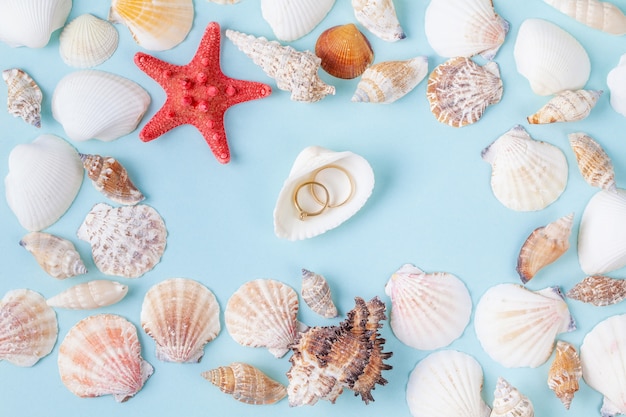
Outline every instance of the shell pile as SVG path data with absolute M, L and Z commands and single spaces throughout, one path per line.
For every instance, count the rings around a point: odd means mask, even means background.
M 26 122 L 38 128 L 41 128 L 41 104 L 43 97 L 40 87 L 36 83 L 27 73 L 20 69 L 14 68 L 2 71 L 2 76 L 8 88 L 7 97 L 7 105 L 9 113 L 16 117 L 20 117 Z

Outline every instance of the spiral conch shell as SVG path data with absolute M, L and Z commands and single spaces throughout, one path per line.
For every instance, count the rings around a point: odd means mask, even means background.
M 615 191 L 616 187 L 614 169 L 612 161 L 599 143 L 585 133 L 577 132 L 568 135 L 570 145 L 575 154 L 579 170 L 582 176 L 589 185 L 608 191 Z
M 545 2 L 566 15 L 589 27 L 614 35 L 622 35 L 626 33 L 626 16 L 619 7 L 609 2 L 603 2 L 596 0 L 544 0 Z
M 79 154 L 87 175 L 91 180 L 95 188 L 104 195 L 117 203 L 130 205 L 137 204 L 145 198 L 139 189 L 132 182 L 127 171 L 122 164 L 114 158 L 109 156 L 103 157 L 99 155 Z
M 534 417 L 534 408 L 532 402 L 516 388 L 503 378 L 499 377 L 496 384 L 494 395 L 493 408 L 490 417 Z
M 357 21 L 374 34 L 385 41 L 394 42 L 406 38 L 406 35 L 403 30 L 396 14 L 395 7 L 392 0 L 352 0 L 352 5 Z
M 567 90 L 557 94 L 551 99 L 539 110 L 534 114 L 526 118 L 530 124 L 544 124 L 558 122 L 569 122 L 582 120 L 588 116 L 602 94 L 601 90 Z
M 126 295 L 128 291 L 128 286 L 115 281 L 105 280 L 92 280 L 71 287 L 47 300 L 47 304 L 52 307 L 79 310 L 88 310 L 108 306 L 116 303 L 122 300 Z
M 325 318 L 335 318 L 338 314 L 337 308 L 333 302 L 330 288 L 325 278 L 320 275 L 302 268 L 302 289 L 301 291 L 302 297 L 306 304 L 315 312 Z
M 42 232 L 31 232 L 26 235 L 20 240 L 19 244 L 31 253 L 43 270 L 51 276 L 58 279 L 63 279 L 87 273 L 87 270 L 80 256 L 73 243 L 67 240 L 51 234 Z
M 3 70 L 2 76 L 8 88 L 7 101 L 8 112 L 15 117 L 20 117 L 26 122 L 38 128 L 41 128 L 41 105 L 43 97 L 40 87 L 36 83 L 27 73 L 22 70 L 17 68 Z
M 626 299 L 626 280 L 622 279 L 617 279 L 602 275 L 592 275 L 586 277 L 567 292 L 566 297 L 597 306 L 605 306 L 618 303 Z
M 574 395 L 579 389 L 579 380 L 582 375 L 582 371 L 580 358 L 576 349 L 571 343 L 559 340 L 556 345 L 556 356 L 549 370 L 548 379 L 548 385 L 550 389 L 554 391 L 556 395 L 561 401 L 565 408 L 569 410 Z

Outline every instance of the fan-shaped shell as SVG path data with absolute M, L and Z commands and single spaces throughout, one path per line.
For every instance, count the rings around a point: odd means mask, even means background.
M 46 273 L 55 278 L 59 279 L 63 279 L 87 273 L 87 270 L 82 260 L 73 243 L 68 240 L 43 232 L 31 232 L 26 235 L 20 240 L 19 244 L 32 254 L 37 262 Z
M 46 228 L 56 222 L 67 210 L 72 204 L 80 188 L 84 176 L 81 162 L 77 151 L 68 143 L 59 137 L 45 134 L 38 137 L 31 143 L 18 145 L 13 148 L 8 159 L 9 171 L 5 179 L 5 191 L 8 204 L 22 226 L 29 231 L 38 231 Z
M 392 0 L 352 0 L 352 6 L 354 10 L 355 16 L 358 22 L 375 35 L 384 40 L 390 42 L 394 42 L 406 38 L 404 31 L 401 26 L 396 13 L 394 4 Z
M 315 312 L 325 318 L 335 318 L 338 314 L 337 308 L 333 302 L 330 287 L 327 281 L 322 275 L 303 269 L 302 270 L 302 284 L 301 295 L 306 304 Z
M 75 18 L 65 26 L 59 37 L 59 49 L 61 57 L 66 64 L 73 67 L 82 68 L 87 68 L 96 66 L 101 64 L 110 58 L 117 48 L 119 39 L 118 33 L 114 26 L 109 22 L 89 14 L 84 14 Z
M 352 79 L 360 76 L 372 63 L 374 59 L 374 53 L 368 40 L 365 36 L 353 23 L 349 24 L 334 26 L 321 33 L 317 40 L 315 47 L 315 53 L 321 60 L 321 67 L 329 74 L 338 78 L 347 79 Z
M 534 408 L 532 402 L 515 387 L 511 385 L 508 381 L 501 377 L 499 377 L 496 383 L 494 394 L 493 408 L 490 417 L 534 417 Z
M 588 116 L 602 94 L 602 90 L 579 90 L 575 91 L 567 90 L 557 94 L 552 98 L 540 109 L 535 113 L 527 117 L 529 124 L 544 124 L 558 122 L 569 122 L 582 120 Z
M 596 306 L 605 306 L 615 304 L 620 302 L 626 298 L 626 280 L 622 279 L 617 279 L 601 275 L 592 275 L 586 277 L 567 292 L 566 297 L 580 301 L 592 304 Z
M 571 343 L 559 340 L 556 345 L 556 356 L 550 367 L 548 375 L 548 386 L 562 402 L 565 408 L 569 410 L 571 402 L 575 394 L 579 389 L 579 380 L 582 375 L 581 361 L 575 347 Z
M 603 2 L 596 0 L 544 0 L 545 2 L 564 14 L 592 28 L 597 29 L 615 35 L 621 35 L 626 34 L 626 17 L 619 7 L 609 2 Z
M 95 188 L 104 195 L 114 201 L 121 204 L 137 204 L 145 198 L 139 189 L 132 182 L 127 171 L 123 165 L 114 158 L 109 156 L 105 157 L 98 155 L 80 154 L 80 157 L 87 174 Z
M 184 278 L 173 278 L 161 282 L 155 285 L 146 293 L 141 310 L 141 325 L 145 332 L 156 341 L 156 356 L 159 360 L 183 363 L 199 362 L 204 354 L 204 348 L 207 343 L 215 339 L 220 331 L 219 306 L 213 293 L 203 285 L 193 280 Z
M 263 19 L 269 24 L 277 39 L 288 42 L 301 38 L 310 32 L 323 20 L 334 4 L 336 0 L 261 0 L 261 11 Z
M 534 140 L 521 125 L 517 125 L 496 140 L 482 151 L 481 157 L 492 166 L 491 187 L 495 196 L 504 206 L 517 211 L 534 211 L 543 209 L 558 199 L 566 187 L 568 175 L 568 167 L 565 155 L 559 148 L 546 142 Z
M 7 104 L 8 112 L 15 117 L 20 117 L 28 123 L 38 128 L 41 128 L 41 104 L 43 97 L 40 87 L 35 82 L 27 73 L 20 69 L 13 68 L 2 71 L 2 75 L 3 79 L 7 85 Z
M 128 286 L 115 281 L 105 280 L 92 280 L 71 287 L 47 300 L 47 304 L 52 307 L 79 310 L 85 310 L 94 309 L 111 305 L 121 301 L 126 295 L 128 291 Z
M 0 6 L 0 40 L 12 47 L 25 46 L 31 48 L 41 48 L 47 45 L 53 32 L 64 25 L 72 7 L 72 0 L 4 0 Z
M 417 349 L 428 350 L 436 349 L 446 346 L 461 336 L 470 319 L 472 304 L 470 294 L 463 282 L 455 276 L 446 272 L 426 273 L 412 265 L 406 264 L 393 274 L 385 286 L 385 292 L 391 299 L 391 314 L 390 325 L 396 337 L 405 344 Z
M 616 67 L 610 70 L 607 76 L 606 82 L 610 93 L 610 104 L 614 111 L 626 117 L 626 53 L 620 57 L 619 62 Z
M 44 297 L 34 291 L 26 289 L 18 289 L 7 292 L 0 302 L 0 360 L 6 360 L 17 366 L 26 367 L 32 366 L 52 351 L 57 339 L 58 330 L 56 314 L 52 308 L 47 305 Z
M 71 392 L 80 397 L 96 397 L 111 394 L 117 402 L 124 402 L 139 392 L 153 371 L 153 367 L 141 357 L 141 348 L 135 326 L 123 317 L 111 314 L 98 314 L 81 320 L 69 330 L 59 348 L 58 359 L 58 367 L 62 382 Z
M 589 185 L 610 191 L 615 191 L 616 186 L 615 181 L 614 167 L 611 160 L 599 143 L 584 133 L 579 132 L 577 133 L 572 133 L 568 135 L 570 145 L 575 154 L 578 166 L 582 176 Z
M 538 367 L 547 361 L 552 354 L 556 336 L 560 333 L 575 330 L 575 324 L 561 293 L 557 286 L 534 292 L 516 284 L 499 284 L 487 290 L 479 301 L 475 311 L 474 326 L 479 341 L 487 354 L 494 360 L 507 368 L 522 367 Z

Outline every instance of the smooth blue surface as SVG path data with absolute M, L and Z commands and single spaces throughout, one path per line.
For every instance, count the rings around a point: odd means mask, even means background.
M 154 342 L 139 328 L 139 315 L 144 294 L 153 284 L 170 277 L 188 277 L 202 282 L 214 292 L 223 310 L 230 295 L 244 282 L 258 278 L 283 280 L 299 292 L 302 267 L 326 276 L 342 316 L 334 321 L 321 319 L 302 303 L 298 319 L 309 325 L 336 324 L 354 304 L 354 297 L 379 297 L 391 308 L 383 287 L 393 272 L 407 262 L 426 270 L 451 272 L 463 280 L 470 290 L 475 305 L 487 288 L 502 282 L 519 282 L 515 269 L 518 250 L 530 231 L 573 211 L 576 219 L 569 252 L 543 270 L 527 286 L 534 290 L 558 284 L 566 291 L 585 276 L 578 264 L 576 245 L 578 226 L 586 202 L 596 191 L 581 179 L 566 134 L 583 130 L 599 141 L 614 161 L 618 186 L 626 184 L 626 142 L 623 137 L 626 120 L 611 109 L 607 91 L 587 120 L 568 124 L 529 127 L 525 119 L 548 100 L 532 93 L 526 80 L 516 71 L 512 50 L 520 24 L 528 17 L 541 17 L 561 25 L 580 41 L 591 57 L 592 71 L 586 88 L 607 90 L 605 77 L 626 50 L 624 38 L 601 33 L 573 21 L 539 0 L 526 1 L 496 0 L 495 8 L 512 26 L 495 60 L 500 65 L 504 86 L 502 102 L 489 108 L 477 124 L 457 129 L 436 122 L 425 98 L 426 80 L 405 97 L 391 105 L 360 104 L 349 102 L 358 80 L 337 80 L 320 70 L 320 77 L 337 88 L 337 94 L 314 104 L 296 103 L 226 38 L 222 38 L 222 69 L 227 76 L 269 83 L 274 88 L 271 97 L 238 105 L 226 112 L 226 126 L 233 161 L 220 166 L 195 127 L 182 126 L 149 143 L 140 142 L 137 131 L 108 144 L 96 140 L 72 144 L 81 152 L 115 156 L 125 165 L 149 204 L 161 213 L 169 230 L 166 252 L 155 269 L 135 280 L 118 279 L 131 287 L 128 296 L 119 304 L 95 311 L 58 311 L 59 339 L 53 352 L 31 368 L 20 368 L 0 361 L 0 414 L 26 417 L 79 415 L 106 416 L 173 415 L 303 416 L 334 415 L 351 416 L 410 415 L 405 399 L 405 387 L 410 370 L 429 353 L 412 349 L 397 341 L 387 322 L 382 330 L 393 369 L 382 374 L 390 382 L 373 390 L 374 402 L 366 405 L 347 390 L 334 405 L 323 401 L 312 407 L 289 408 L 286 400 L 271 406 L 251 406 L 237 402 L 200 377 L 200 372 L 238 360 L 251 363 L 286 385 L 289 356 L 276 360 L 266 350 L 238 346 L 225 329 L 207 346 L 201 363 L 184 365 L 159 362 L 154 355 Z M 339 151 L 350 150 L 369 160 L 377 181 L 372 196 L 360 212 L 338 228 L 306 241 L 290 242 L 274 236 L 272 215 L 277 195 L 298 152 L 313 144 Z M 78 399 L 62 385 L 57 368 L 58 344 L 76 321 L 100 311 L 121 314 L 138 326 L 144 356 L 156 370 L 136 397 L 121 405 L 110 398 Z M 570 164 L 567 189 L 555 203 L 540 212 L 524 213 L 509 211 L 494 198 L 489 185 L 490 167 L 480 157 L 481 150 L 517 123 L 525 126 L 534 138 L 550 142 L 563 150 Z M 88 244 L 75 238 L 76 230 L 94 203 L 107 202 L 86 179 L 75 202 L 64 216 L 46 231 L 74 241 L 90 270 L 89 274 L 60 282 L 46 275 L 18 242 L 26 232 L 0 197 L 0 295 L 14 288 L 29 288 L 49 297 L 77 283 L 104 277 L 93 264 Z M 59 59 L 57 30 L 46 47 L 38 50 L 0 46 L 0 68 L 21 67 L 33 76 L 44 92 L 42 129 L 38 130 L 0 110 L 0 176 L 7 176 L 9 152 L 16 144 L 32 142 L 39 134 L 50 133 L 65 137 L 63 129 L 51 116 L 50 100 L 57 82 L 72 70 Z M 532 399 L 538 416 L 566 415 L 562 405 L 545 384 L 550 362 L 536 369 L 506 369 L 489 358 L 479 345 L 471 321 L 462 337 L 448 347 L 472 354 L 482 365 L 485 375 L 483 398 L 491 405 L 496 378 L 501 375 Z M 192 58 L 207 22 L 218 21 L 220 26 L 274 39 L 272 31 L 261 15 L 259 1 L 247 0 L 228 6 L 197 0 L 193 28 L 184 42 L 173 49 L 152 54 L 171 63 L 185 64 Z M 407 39 L 388 44 L 363 29 L 373 46 L 377 62 L 428 55 L 430 70 L 446 60 L 433 53 L 423 32 L 426 0 L 395 0 L 396 8 Z M 125 27 L 118 25 L 121 45 L 111 59 L 97 68 L 131 78 L 150 92 L 152 103 L 140 125 L 140 129 L 165 101 L 164 91 L 132 63 L 134 53 L 140 50 Z M 561 337 L 579 346 L 585 334 L 601 319 L 625 310 L 624 305 L 599 308 L 567 300 L 579 329 Z M 356 22 L 349 1 L 339 0 L 316 30 L 291 44 L 299 50 L 312 49 L 321 31 L 333 25 Z M 598 416 L 602 397 L 582 382 L 568 415 L 572 417 Z M 110 3 L 76 0 L 69 19 L 87 12 L 106 19 Z M 0 88 L 0 102 L 6 102 L 6 88 Z M 623 269 L 610 275 L 624 278 Z

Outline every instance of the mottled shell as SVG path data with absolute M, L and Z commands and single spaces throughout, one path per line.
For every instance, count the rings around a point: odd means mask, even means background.
M 384 40 L 390 42 L 394 42 L 406 38 L 404 31 L 401 26 L 396 13 L 394 4 L 392 0 L 352 0 L 352 6 L 354 10 L 355 17 L 359 23 L 375 35 Z
M 115 281 L 105 280 L 94 280 L 82 283 L 71 287 L 47 300 L 47 304 L 52 307 L 76 310 L 89 310 L 108 306 L 116 303 L 122 300 L 126 295 L 128 291 L 128 286 Z
M 511 385 L 508 381 L 501 377 L 499 377 L 496 383 L 494 394 L 493 408 L 489 417 L 534 417 L 534 408 L 532 402 L 516 388 Z
M 230 395 L 238 401 L 248 404 L 258 405 L 273 404 L 284 398 L 287 394 L 286 386 L 272 379 L 256 367 L 242 362 L 234 362 L 229 365 L 216 368 L 202 373 L 202 376 L 216 386 L 223 392 Z
M 130 278 L 136 278 L 151 270 L 160 260 L 166 245 L 167 230 L 161 217 L 152 207 L 145 205 L 125 206 L 115 208 L 103 203 L 98 203 L 92 208 L 79 228 L 77 234 L 78 238 L 90 243 L 95 264 L 102 273 Z
M 572 133 L 568 135 L 570 145 L 575 155 L 579 170 L 583 178 L 589 185 L 610 191 L 615 191 L 616 187 L 614 168 L 611 160 L 600 144 L 585 133 L 577 132 L 579 133 Z
M 481 67 L 468 58 L 457 57 L 449 60 L 435 68 L 428 78 L 427 95 L 431 111 L 439 122 L 455 127 L 460 127 L 477 122 L 482 116 L 488 106 L 498 103 L 502 97 L 503 87 L 498 65 L 494 62 L 490 62 Z
M 302 282 L 301 295 L 306 304 L 316 313 L 326 318 L 335 318 L 338 314 L 337 308 L 333 302 L 330 287 L 323 276 L 305 269 L 302 269 Z
M 596 0 L 544 0 L 545 2 L 561 12 L 587 26 L 614 35 L 621 35 L 626 34 L 626 17 L 619 7 L 609 2 L 603 2 Z
M 203 285 L 191 279 L 179 278 L 171 278 L 152 286 L 145 296 L 142 306 L 140 319 L 142 328 L 156 343 L 156 358 L 167 362 L 188 363 L 199 362 L 204 354 L 205 345 L 216 338 L 220 330 L 220 310 L 219 305 L 213 293 Z
M 335 0 L 261 0 L 261 11 L 263 19 L 269 24 L 277 39 L 283 41 L 290 42 L 300 38 L 306 35 L 314 29 L 325 17 L 334 5 Z
M 623 301 L 626 297 L 626 280 L 621 279 L 617 279 L 602 275 L 592 275 L 585 278 L 566 293 L 566 297 L 597 306 L 605 306 L 615 304 Z
M 552 98 L 540 109 L 535 113 L 527 117 L 529 124 L 546 124 L 558 122 L 570 122 L 582 120 L 588 116 L 602 94 L 601 90 L 567 90 L 557 94 Z
M 117 48 L 119 39 L 118 33 L 114 26 L 109 22 L 89 14 L 84 14 L 75 18 L 65 26 L 59 37 L 59 49 L 61 57 L 66 64 L 72 67 L 81 68 L 87 68 L 96 66 L 101 64 L 110 58 Z
M 57 340 L 58 328 L 56 315 L 53 309 L 47 305 L 44 297 L 34 291 L 26 289 L 18 289 L 7 292 L 0 302 L 0 360 L 6 360 L 17 366 L 24 367 L 32 366 L 51 352 Z
M 549 387 L 561 401 L 566 409 L 569 410 L 571 402 L 575 394 L 579 389 L 579 380 L 582 375 L 581 361 L 575 347 L 570 343 L 559 340 L 556 345 L 556 356 L 549 369 L 547 383 Z
M 31 232 L 26 235 L 20 240 L 19 244 L 32 254 L 36 261 L 46 273 L 55 278 L 59 279 L 63 279 L 87 273 L 87 270 L 80 256 L 73 243 L 68 240 L 43 232 Z
M 372 63 L 374 59 L 374 53 L 368 40 L 365 36 L 355 25 L 350 23 L 345 25 L 334 26 L 321 33 L 317 40 L 315 47 L 315 53 L 321 60 L 321 67 L 329 74 L 338 78 L 347 79 L 352 79 L 360 76 Z
M 127 171 L 123 165 L 113 157 L 108 156 L 104 157 L 99 155 L 79 154 L 87 175 L 96 189 L 108 198 L 117 203 L 130 205 L 137 204 L 145 198 L 141 192 L 132 182 Z
M 72 7 L 72 0 L 4 0 L 0 5 L 0 40 L 12 47 L 25 46 L 31 48 L 43 48 L 49 43 L 52 33 L 64 25 Z
M 569 239 L 571 234 L 573 223 L 573 214 L 569 214 L 558 219 L 545 226 L 540 227 L 534 230 L 524 243 L 520 251 L 516 268 L 521 280 L 524 284 L 531 280 L 540 269 L 554 262 L 564 254 L 570 247 Z
M 7 95 L 7 104 L 8 112 L 15 117 L 20 117 L 26 122 L 38 128 L 41 128 L 41 105 L 43 97 L 40 87 L 36 83 L 27 73 L 20 69 L 14 68 L 2 71 L 2 76 L 8 88 Z
M 58 368 L 62 382 L 71 392 L 80 397 L 96 397 L 111 394 L 117 402 L 124 402 L 139 392 L 153 371 L 153 367 L 141 357 L 141 348 L 135 326 L 123 317 L 111 314 L 101 314 L 88 317 L 80 321 L 69 330 L 59 348 L 58 359 Z

